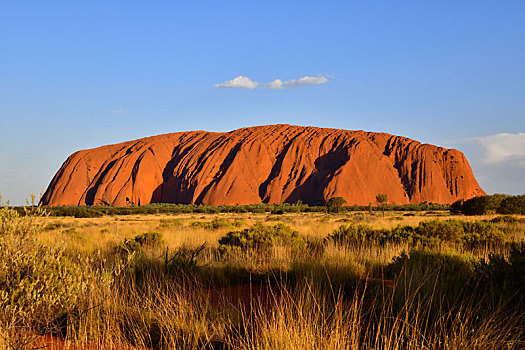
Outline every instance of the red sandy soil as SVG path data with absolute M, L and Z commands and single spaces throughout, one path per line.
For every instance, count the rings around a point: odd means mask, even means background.
M 459 151 L 425 144 L 403 137 L 381 133 L 283 125 L 270 125 L 240 129 L 225 133 L 198 131 L 167 134 L 76 152 L 67 159 L 53 179 L 42 199 L 42 204 L 51 206 L 68 205 L 106 205 L 122 206 L 133 204 L 142 205 L 154 202 L 191 204 L 224 205 L 294 202 L 300 200 L 309 204 L 323 204 L 328 198 L 338 196 L 345 198 L 348 205 L 367 205 L 376 201 L 376 194 L 388 193 L 389 203 L 399 204 L 429 202 L 444 204 L 485 194 L 478 184 L 464 155 Z

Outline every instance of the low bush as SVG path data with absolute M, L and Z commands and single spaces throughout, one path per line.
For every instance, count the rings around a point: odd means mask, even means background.
M 122 246 L 126 250 L 131 252 L 140 250 L 144 248 L 150 248 L 148 249 L 155 248 L 161 246 L 164 242 L 162 234 L 159 232 L 146 232 L 136 236 L 132 239 L 125 239 Z
M 391 229 L 375 229 L 368 225 L 362 224 L 358 224 L 342 225 L 331 234 L 325 238 L 325 242 L 333 242 L 340 245 L 348 245 L 362 243 L 372 243 L 382 245 L 387 243 L 408 244 L 412 246 L 437 246 L 444 242 L 472 249 L 476 248 L 489 246 L 491 247 L 503 245 L 506 239 L 505 234 L 496 224 L 481 220 L 482 221 L 471 222 L 460 220 L 448 219 L 450 220 L 433 220 L 420 222 L 418 226 L 399 225 Z
M 76 229 L 77 228 L 71 227 L 61 231 L 61 233 L 68 234 L 75 234 L 77 232 Z
M 394 307 L 402 307 L 408 303 L 417 301 L 422 307 L 418 312 L 429 315 L 430 320 L 437 321 L 435 318 L 441 313 L 457 312 L 457 307 L 462 304 L 474 301 L 469 299 L 472 295 L 472 287 L 475 283 L 475 274 L 476 260 L 463 254 L 449 253 L 417 249 L 407 253 L 403 252 L 400 256 L 394 258 L 392 263 L 387 266 L 386 273 L 397 283 L 394 292 Z
M 498 226 L 493 223 L 482 220 L 474 222 L 462 221 L 464 233 L 461 238 L 463 243 L 467 248 L 490 247 L 495 247 L 502 246 L 506 240 L 506 237 L 504 233 Z
M 326 240 L 332 241 L 338 244 L 346 244 L 361 243 L 367 241 L 378 241 L 381 239 L 375 229 L 368 225 L 362 224 L 353 224 L 349 225 L 342 225 L 326 238 Z
M 509 252 L 507 257 L 501 254 L 490 254 L 488 259 L 481 261 L 476 270 L 476 273 L 483 291 L 484 295 L 489 297 L 490 301 L 495 305 L 504 302 L 508 304 L 525 306 L 525 242 L 518 242 L 511 243 Z
M 45 231 L 50 231 L 55 230 L 61 227 L 60 226 L 60 225 L 56 223 L 50 223 L 43 226 L 42 230 Z
M 515 216 L 511 215 L 501 215 L 503 216 L 498 216 L 490 220 L 491 223 L 503 223 L 510 224 L 525 223 L 525 219 L 523 218 L 519 218 Z
M 181 220 L 177 219 L 161 219 L 159 223 L 159 228 L 174 228 L 183 226 L 183 224 Z
M 238 250 L 253 249 L 259 251 L 265 251 L 272 246 L 280 244 L 295 247 L 304 247 L 305 243 L 301 236 L 300 237 L 298 232 L 283 224 L 277 224 L 273 226 L 266 226 L 261 223 L 257 223 L 250 227 L 240 231 L 233 231 L 229 232 L 219 240 L 219 251 L 224 254 L 233 250 L 237 251 Z
M 205 229 L 210 230 L 215 230 L 223 228 L 235 228 L 244 225 L 244 222 L 236 220 L 233 221 L 222 218 L 218 218 L 211 221 L 195 221 L 190 224 L 191 227 L 196 227 Z

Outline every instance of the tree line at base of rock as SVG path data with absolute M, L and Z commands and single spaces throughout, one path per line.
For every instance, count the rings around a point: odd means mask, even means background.
M 449 207 L 452 214 L 475 215 L 496 214 L 512 214 L 525 215 L 525 195 L 517 195 L 496 194 L 492 195 L 476 197 L 466 200 L 458 200 Z
M 476 197 L 466 200 L 460 200 L 450 205 L 431 203 L 397 205 L 393 204 L 387 204 L 384 197 L 378 196 L 374 205 L 372 203 L 366 206 L 358 205 L 348 206 L 345 199 L 341 197 L 333 197 L 328 200 L 326 206 L 310 206 L 300 201 L 294 203 L 272 204 L 265 203 L 248 205 L 220 206 L 162 203 L 157 203 L 140 206 L 115 207 L 111 206 L 73 206 L 47 207 L 46 211 L 52 216 L 71 216 L 79 218 L 98 217 L 106 215 L 168 214 L 197 213 L 207 214 L 220 213 L 265 213 L 277 215 L 286 213 L 321 212 L 335 213 L 357 211 L 420 211 L 431 211 L 450 210 L 452 214 L 474 215 L 497 214 L 518 214 L 525 215 L 525 195 L 515 195 L 495 194 L 493 195 Z M 20 214 L 24 215 L 24 207 L 14 207 Z
M 327 206 L 310 206 L 299 201 L 295 203 L 271 204 L 259 204 L 227 206 L 195 205 L 162 203 L 151 204 L 140 206 L 112 207 L 114 206 L 75 206 L 45 207 L 50 216 L 70 216 L 79 218 L 100 217 L 106 215 L 134 215 L 157 214 L 174 214 L 195 213 L 204 214 L 227 213 L 264 213 L 275 215 L 290 213 L 328 212 L 377 211 L 383 209 L 389 211 L 404 211 L 408 212 L 413 211 L 437 211 L 448 210 L 450 206 L 441 204 L 431 203 L 398 205 L 388 204 L 381 208 L 371 204 L 367 206 L 361 206 L 357 205 L 349 206 L 342 206 L 337 210 L 327 209 Z M 24 207 L 13 207 L 22 215 L 24 214 Z

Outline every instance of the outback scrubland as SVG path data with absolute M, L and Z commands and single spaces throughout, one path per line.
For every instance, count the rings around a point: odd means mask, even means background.
M 50 349 L 129 349 L 133 348 L 178 349 L 517 349 L 525 347 L 525 216 L 518 215 L 451 216 L 448 210 L 416 211 L 349 211 L 330 213 L 318 211 L 294 213 L 277 210 L 255 213 L 228 212 L 131 215 L 106 215 L 89 218 L 50 216 L 42 207 L 30 206 L 23 211 L 4 206 L 0 212 L 0 348 L 28 349 L 46 346 Z

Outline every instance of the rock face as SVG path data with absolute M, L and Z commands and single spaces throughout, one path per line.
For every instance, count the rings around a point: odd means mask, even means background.
M 309 204 L 324 204 L 329 197 L 339 196 L 345 198 L 348 205 L 363 205 L 374 204 L 377 193 L 388 193 L 389 203 L 399 204 L 428 202 L 445 203 L 485 194 L 478 184 L 464 155 L 458 151 L 421 143 L 407 138 L 380 133 L 282 125 L 241 128 L 227 133 L 196 131 L 167 134 L 76 152 L 67 159 L 53 179 L 42 199 L 42 204 L 51 206 L 68 205 L 104 205 L 124 206 L 131 204 L 141 205 L 158 202 L 171 203 L 223 205 L 294 202 L 300 200 Z

